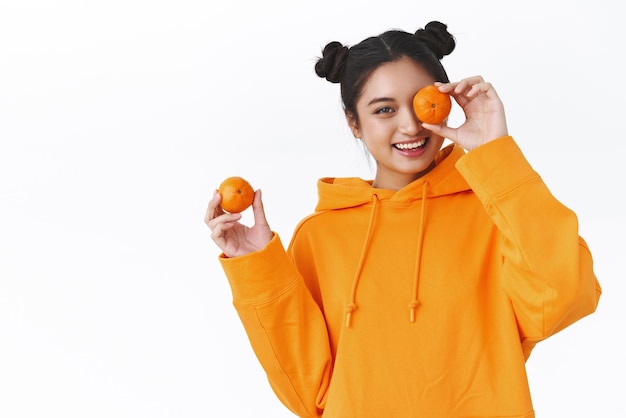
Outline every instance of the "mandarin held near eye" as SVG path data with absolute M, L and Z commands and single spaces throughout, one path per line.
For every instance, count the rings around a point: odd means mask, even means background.
M 446 120 L 451 110 L 452 103 L 449 94 L 440 92 L 437 86 L 433 85 L 428 85 L 428 86 L 421 88 L 415 95 L 413 99 L 413 107 L 416 115 L 421 122 L 432 124 L 439 124 Z

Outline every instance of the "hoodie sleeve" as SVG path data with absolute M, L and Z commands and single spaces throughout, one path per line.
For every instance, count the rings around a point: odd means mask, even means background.
M 536 343 L 554 334 L 583 317 L 595 311 L 601 293 L 601 289 L 593 270 L 592 256 L 585 242 L 578 234 L 578 222 L 576 214 L 555 199 L 539 175 L 535 172 L 511 137 L 502 137 L 470 151 L 457 162 L 456 166 L 482 203 L 502 235 L 502 288 L 511 301 L 517 319 L 524 351 L 527 358 Z
M 230 284 L 233 296 L 233 303 L 243 324 L 255 353 L 266 373 L 273 390 L 281 401 L 293 412 L 301 417 L 317 417 L 321 415 L 325 401 L 324 396 L 330 380 L 332 361 L 327 329 L 321 311 L 308 290 L 303 279 L 284 249 L 279 237 L 275 234 L 271 242 L 262 250 L 243 256 L 232 258 L 220 257 L 220 261 Z

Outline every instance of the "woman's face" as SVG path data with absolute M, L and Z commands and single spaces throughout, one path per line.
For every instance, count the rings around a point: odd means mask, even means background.
M 377 163 L 377 170 L 374 182 L 374 187 L 398 190 L 424 174 L 434 166 L 434 160 L 443 144 L 444 138 L 433 134 L 422 127 L 414 112 L 412 103 L 413 97 L 420 88 L 434 83 L 433 78 L 421 67 L 408 58 L 403 58 L 397 61 L 384 64 L 374 71 L 364 86 L 361 96 L 356 104 L 358 119 L 348 117 L 348 123 L 355 137 L 360 138 Z

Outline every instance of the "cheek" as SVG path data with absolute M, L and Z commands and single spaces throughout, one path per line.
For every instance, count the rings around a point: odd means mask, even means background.
M 434 143 L 437 146 L 434 148 L 440 149 L 442 146 L 445 140 L 445 138 L 437 135 L 432 135 L 431 139 Z
M 368 142 L 375 143 L 389 142 L 390 138 L 393 134 L 394 130 L 393 127 L 385 123 L 381 123 L 381 121 L 374 121 L 362 120 L 360 127 L 360 132 L 364 140 Z
M 370 152 L 375 152 L 383 147 L 389 146 L 389 142 L 386 138 L 375 132 L 371 130 L 362 132 L 361 140 Z

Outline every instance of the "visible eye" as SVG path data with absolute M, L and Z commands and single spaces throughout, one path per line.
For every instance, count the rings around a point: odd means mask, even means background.
M 378 114 L 391 113 L 395 111 L 394 109 L 388 106 L 384 106 L 375 110 L 374 114 Z

